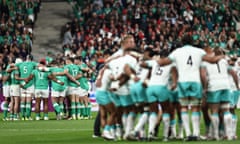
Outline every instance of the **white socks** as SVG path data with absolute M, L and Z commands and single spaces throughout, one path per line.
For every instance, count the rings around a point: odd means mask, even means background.
M 136 126 L 135 127 L 134 131 L 136 132 L 141 130 L 144 126 L 148 119 L 148 112 L 145 112 L 142 114 L 141 115 Z
M 170 123 L 170 115 L 167 113 L 163 113 L 162 118 L 163 123 L 164 125 L 163 132 L 163 136 L 164 138 L 168 138 L 169 129 Z
M 213 137 L 217 139 L 219 138 L 219 124 L 220 122 L 218 113 L 213 113 L 211 116 L 211 121 L 213 132 Z
M 191 134 L 191 133 L 189 121 L 189 117 L 188 112 L 181 112 L 181 115 L 184 129 L 187 137 L 192 135 Z
M 232 138 L 232 114 L 229 112 L 224 112 L 223 116 L 224 122 L 224 129 L 225 135 L 226 135 L 228 140 L 231 140 Z
M 154 130 L 156 126 L 158 120 L 157 113 L 153 112 L 152 112 L 149 117 L 149 125 L 148 134 L 152 134 L 152 135 L 156 132 Z
M 132 130 L 134 125 L 134 122 L 136 115 L 134 112 L 130 112 L 128 115 L 126 123 L 125 136 L 128 136 Z
M 192 112 L 192 122 L 193 132 L 193 136 L 195 136 L 199 137 L 200 135 L 200 112 Z

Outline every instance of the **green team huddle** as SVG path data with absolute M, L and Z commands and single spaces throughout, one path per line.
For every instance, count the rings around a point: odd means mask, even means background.
M 74 120 L 79 119 L 87 119 L 91 118 L 91 103 L 88 97 L 88 93 L 90 89 L 90 85 L 89 81 L 93 73 L 90 67 L 85 63 L 81 59 L 81 57 L 69 58 L 52 60 L 51 62 L 48 62 L 44 59 L 42 59 L 38 62 L 34 62 L 31 57 L 28 57 L 24 60 L 18 58 L 14 61 L 8 63 L 8 65 L 5 69 L 1 68 L 1 78 L 3 90 L 4 101 L 3 116 L 4 114 L 3 121 L 12 120 L 32 120 L 33 118 L 36 120 L 42 120 L 40 119 L 49 120 L 48 114 L 49 110 L 48 102 L 50 98 L 55 111 L 57 120 L 66 119 Z M 34 109 L 35 115 L 31 114 Z M 41 108 L 41 102 L 43 103 Z M 43 115 L 40 113 L 43 112 Z

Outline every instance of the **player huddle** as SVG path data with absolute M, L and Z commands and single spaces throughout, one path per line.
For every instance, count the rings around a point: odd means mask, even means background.
M 88 79 L 92 72 L 88 66 L 88 65 L 81 61 L 80 57 L 71 58 L 67 56 L 65 59 L 57 60 L 53 60 L 48 65 L 45 59 L 43 59 L 38 62 L 34 62 L 31 57 L 27 57 L 25 61 L 19 58 L 16 59 L 15 62 L 9 62 L 9 64 L 5 70 L 1 69 L 1 78 L 3 85 L 3 95 L 5 98 L 4 108 L 3 110 L 4 116 L 3 120 L 32 120 L 31 114 L 32 108 L 32 100 L 35 99 L 35 120 L 39 120 L 41 119 L 48 120 L 48 108 L 49 94 L 52 102 L 56 115 L 56 119 L 59 120 L 65 118 L 76 120 L 77 119 L 90 119 L 91 109 L 91 104 L 88 98 L 89 83 Z M 40 115 L 41 111 L 40 108 L 41 100 L 43 103 L 43 115 Z M 8 115 L 8 108 L 10 113 Z
M 155 56 L 151 48 L 147 48 L 141 53 L 135 51 L 134 36 L 128 35 L 121 41 L 121 49 L 107 59 L 105 65 L 100 71 L 96 83 L 97 88 L 96 93 L 96 100 L 100 106 L 101 124 L 103 128 L 102 137 L 109 140 L 116 140 L 120 139 L 131 140 L 138 140 L 145 139 L 152 140 L 156 138 L 158 134 L 158 127 L 161 120 L 163 123 L 163 141 L 179 138 L 188 141 L 194 141 L 203 139 L 214 140 L 226 139 L 231 140 L 236 139 L 237 117 L 234 112 L 238 99 L 238 88 L 239 90 L 237 71 L 234 67 L 235 60 L 227 59 L 222 50 L 217 48 L 213 50 L 209 48 L 205 50 L 191 46 L 193 38 L 189 35 L 184 35 L 182 39 L 183 46 L 174 50 L 170 53 L 164 53 L 160 56 Z M 206 136 L 200 136 L 200 127 L 201 111 L 203 115 L 206 128 Z M 177 111 L 178 119 L 178 133 L 176 129 L 175 111 Z M 138 121 L 135 122 L 138 113 Z

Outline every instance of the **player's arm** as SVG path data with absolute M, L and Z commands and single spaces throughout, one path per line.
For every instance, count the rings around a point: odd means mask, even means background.
M 172 81 L 171 90 L 172 90 L 176 89 L 177 85 L 178 75 L 176 67 L 174 67 L 176 66 L 172 67 L 171 71 L 171 75 Z
M 206 61 L 210 63 L 215 63 L 224 58 L 226 57 L 223 55 L 214 56 L 204 55 L 202 58 L 203 61 Z
M 137 77 L 136 74 L 135 70 L 132 70 L 134 69 L 129 66 L 131 65 L 126 64 L 124 67 L 124 73 L 130 78 L 134 80 L 136 80 Z
M 168 65 L 172 63 L 172 60 L 170 58 L 166 57 L 167 58 L 158 58 L 157 61 L 160 66 L 163 66 Z
M 204 67 L 200 67 L 200 76 L 203 88 L 204 91 L 206 91 L 208 86 L 207 73 L 206 68 Z
M 84 74 L 80 73 L 78 74 L 74 77 L 76 80 L 80 79 L 83 75 Z
M 29 77 L 25 78 L 24 81 L 26 81 L 22 84 L 19 85 L 22 87 L 23 87 L 30 81 L 34 78 L 34 75 L 32 74 L 30 74 Z
M 7 73 L 11 73 L 13 71 L 18 69 L 14 64 L 10 64 L 6 71 Z
M 11 77 L 8 75 L 3 75 L 2 78 L 2 83 L 4 83 Z
M 100 69 L 95 83 L 97 87 L 100 87 L 101 85 L 101 83 L 104 71 L 106 70 L 104 69 L 108 69 L 107 68 L 106 64 L 104 67 Z
M 75 83 L 79 86 L 80 86 L 80 83 L 70 74 L 69 73 L 67 69 L 64 70 L 64 75 L 70 80 Z
M 140 63 L 140 67 L 144 68 L 151 69 L 151 68 L 146 61 L 144 61 Z
M 238 90 L 239 88 L 239 86 L 238 77 L 236 73 L 233 69 L 229 69 L 228 71 L 229 73 L 233 78 L 235 84 L 237 88 Z
M 63 84 L 65 83 L 57 79 L 55 75 L 51 74 L 48 75 L 48 79 L 49 79 L 61 85 L 65 85 Z
M 65 70 L 64 72 L 53 72 L 52 74 L 56 76 L 62 76 L 66 75 L 66 74 Z

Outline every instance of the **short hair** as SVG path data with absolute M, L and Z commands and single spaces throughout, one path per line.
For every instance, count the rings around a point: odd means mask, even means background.
M 154 56 L 154 50 L 153 52 L 152 48 L 148 47 L 146 48 L 145 48 L 144 52 L 149 52 L 149 56 L 152 57 Z
M 183 45 L 188 45 L 186 44 L 192 45 L 193 43 L 193 39 L 191 35 L 187 33 L 188 34 L 186 34 L 182 37 L 182 41 Z
M 124 36 L 122 40 L 121 41 L 121 45 L 125 43 L 128 39 L 133 38 L 134 38 L 133 35 L 127 34 L 129 35 Z
M 66 60 L 70 60 L 73 64 L 74 61 L 74 58 L 68 57 L 66 57 Z
M 218 48 L 214 48 L 214 49 L 213 52 L 214 50 L 215 55 L 223 55 L 224 53 L 224 52 L 221 48 L 217 47 Z

